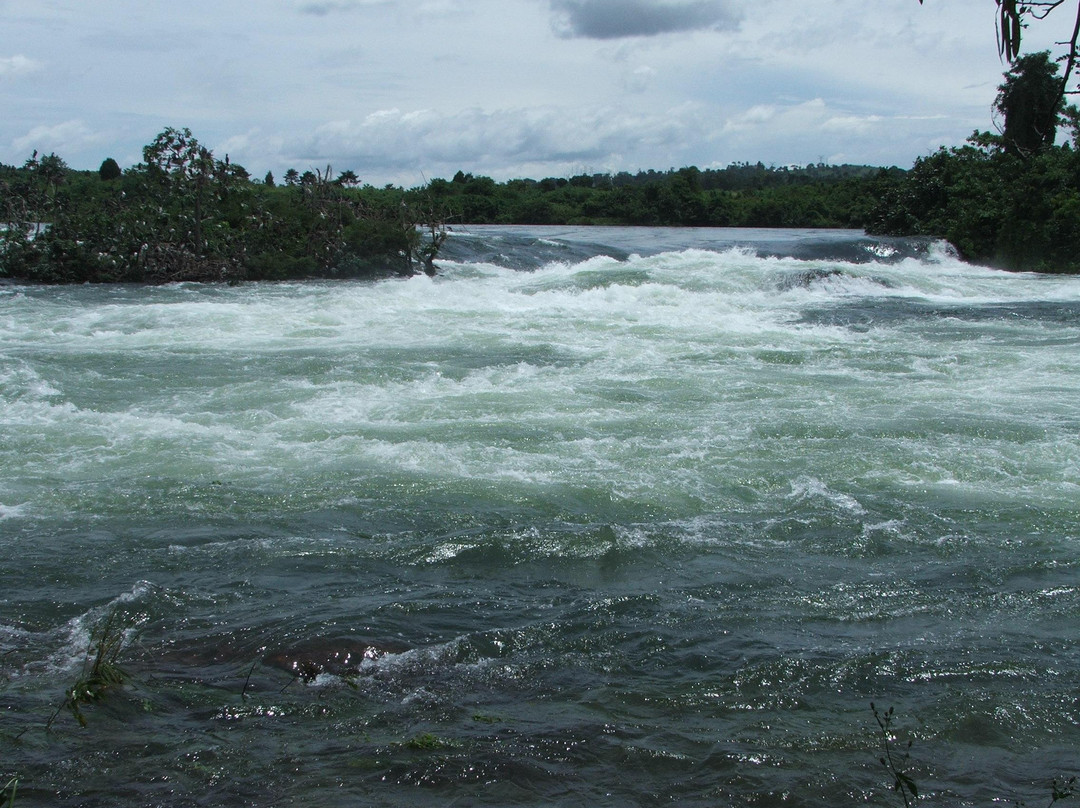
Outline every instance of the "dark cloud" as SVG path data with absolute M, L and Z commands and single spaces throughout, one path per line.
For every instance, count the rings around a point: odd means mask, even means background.
M 556 15 L 556 29 L 561 36 L 600 39 L 612 39 L 705 29 L 729 29 L 737 26 L 738 16 L 733 4 L 724 0 L 549 0 Z
M 325 16 L 332 13 L 352 11 L 365 6 L 385 4 L 386 0 L 322 0 L 318 2 L 308 2 L 301 5 L 299 10 L 303 13 L 318 16 Z

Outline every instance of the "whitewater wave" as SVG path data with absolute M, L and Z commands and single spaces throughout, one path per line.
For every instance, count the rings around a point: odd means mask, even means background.
M 721 253 L 733 250 L 741 250 L 758 257 L 791 257 L 809 261 L 836 261 L 848 263 L 897 262 L 910 258 L 931 259 L 949 250 L 942 242 L 928 238 L 903 238 L 870 236 L 859 230 L 746 228 L 701 228 L 530 226 L 526 227 L 473 225 L 454 227 L 441 253 L 444 259 L 457 263 L 488 263 L 514 269 L 535 269 L 550 263 L 579 263 L 600 255 L 624 261 L 632 255 L 651 256 L 659 253 L 695 249 Z

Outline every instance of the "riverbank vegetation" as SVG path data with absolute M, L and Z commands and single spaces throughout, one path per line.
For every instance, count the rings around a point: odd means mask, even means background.
M 869 232 L 893 235 L 928 235 L 944 238 L 954 244 L 965 259 L 1006 269 L 1080 273 L 1080 109 L 1066 105 L 1059 65 L 1046 51 L 1018 57 L 1005 76 L 994 105 L 998 133 L 975 132 L 964 146 L 943 149 L 917 161 L 911 171 L 886 191 L 866 225 Z M 1054 143 L 1061 128 L 1071 129 L 1069 138 L 1059 146 Z
M 492 178 L 459 172 L 450 180 L 434 179 L 426 188 L 431 198 L 456 221 L 469 223 L 607 225 L 861 228 L 882 193 L 901 177 L 901 170 L 848 165 L 768 166 L 757 164 L 737 163 L 721 169 L 702 170 L 692 166 L 675 170 L 609 174 L 583 174 L 567 178 L 519 179 L 497 184 Z
M 280 280 L 319 277 L 366 277 L 436 271 L 434 262 L 451 224 L 604 225 L 861 228 L 878 235 L 943 237 L 967 260 L 1013 270 L 1080 273 L 1080 110 L 1064 103 L 1073 63 L 1042 52 L 1022 56 L 1010 50 L 1013 60 L 994 103 L 996 133 L 975 131 L 967 143 L 918 159 L 911 170 L 849 165 L 768 166 L 741 162 L 717 169 L 686 168 L 499 182 L 462 171 L 414 189 L 365 185 L 351 169 L 335 175 L 332 168 L 285 172 L 281 186 L 270 173 L 259 181 L 226 156 L 220 161 L 187 130 L 166 129 L 143 149 L 143 162 L 124 171 L 111 157 L 96 171 L 72 171 L 58 155 L 31 156 L 22 167 L 0 166 L 0 277 L 44 283 Z M 1058 130 L 1071 133 L 1058 145 Z
M 916 162 L 912 170 L 885 194 L 866 225 L 869 232 L 893 235 L 928 235 L 948 239 L 966 259 L 1006 269 L 1070 273 L 1080 272 L 1080 109 L 1067 103 L 1068 97 L 1080 93 L 1075 71 L 1080 59 L 1080 2 L 996 0 L 998 52 L 1010 64 L 993 105 L 995 133 L 976 131 L 963 146 L 943 149 Z M 1022 54 L 1022 43 L 1028 26 L 1065 19 L 1056 56 L 1047 51 Z M 1055 14 L 1064 7 L 1073 9 L 1072 19 Z M 1060 129 L 1067 130 L 1069 136 L 1057 144 Z
M 113 159 L 106 159 L 97 172 L 71 171 L 59 155 L 32 155 L 22 167 L 0 167 L 0 276 L 43 283 L 217 281 L 410 274 L 432 268 L 432 261 L 446 233 L 424 190 L 353 188 L 346 175 L 334 178 L 331 168 L 306 172 L 279 188 L 270 176 L 257 183 L 242 166 L 218 159 L 186 130 L 168 128 L 143 149 L 144 162 L 123 171 Z
M 260 181 L 226 157 L 220 161 L 186 130 L 167 129 L 144 149 L 144 162 L 125 170 L 109 157 L 96 172 L 71 170 L 59 155 L 32 155 L 22 167 L 0 167 L 0 276 L 44 283 L 214 281 L 366 276 L 434 271 L 434 259 L 446 236 L 446 223 L 863 228 L 880 197 L 897 183 L 903 172 L 864 166 L 814 165 L 799 167 L 735 164 L 710 171 L 688 166 L 677 170 L 505 181 L 459 172 L 450 180 L 436 179 L 419 189 L 363 185 L 351 169 L 336 175 L 330 167 L 303 172 L 288 169 L 279 185 L 270 173 Z

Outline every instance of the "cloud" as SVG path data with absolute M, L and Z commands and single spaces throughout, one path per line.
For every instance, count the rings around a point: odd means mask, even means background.
M 700 124 L 700 113 L 686 108 L 645 115 L 610 109 L 576 111 L 547 107 L 487 111 L 476 108 L 447 113 L 430 110 L 404 112 L 398 109 L 380 110 L 358 121 L 336 121 L 319 126 L 311 136 L 284 144 L 281 158 L 286 164 L 321 165 L 331 161 L 364 173 L 422 171 L 432 177 L 457 170 L 482 170 L 502 178 L 521 176 L 525 168 L 558 173 L 581 165 L 605 169 L 625 156 L 638 161 L 649 148 L 668 153 L 696 134 Z
M 355 11 L 360 8 L 387 4 L 390 0 L 320 0 L 316 2 L 309 2 L 302 4 L 299 8 L 301 13 L 317 16 L 326 16 L 332 13 Z
M 0 79 L 25 75 L 33 73 L 41 69 L 43 65 L 21 54 L 10 57 L 0 57 Z
M 642 93 L 646 91 L 654 79 L 657 75 L 657 70 L 647 65 L 643 65 L 638 67 L 628 74 L 623 77 L 623 85 L 628 91 L 636 93 Z
M 17 151 L 24 152 L 34 149 L 42 153 L 55 152 L 62 156 L 106 142 L 107 138 L 93 131 L 81 120 L 75 119 L 52 126 L 37 126 L 30 130 L 27 134 L 12 141 L 12 145 Z
M 829 120 L 839 120 L 839 117 L 833 114 L 824 100 L 819 97 L 801 103 L 784 105 L 764 104 L 756 105 L 728 118 L 722 130 L 724 134 L 755 137 L 781 132 L 804 132 L 817 131 L 823 128 Z
M 550 0 L 552 9 L 556 13 L 555 28 L 560 37 L 570 38 L 614 39 L 707 29 L 732 29 L 738 26 L 739 18 L 733 3 L 723 0 Z
M 886 120 L 880 115 L 855 115 L 847 114 L 833 116 L 822 123 L 822 130 L 839 134 L 869 134 Z

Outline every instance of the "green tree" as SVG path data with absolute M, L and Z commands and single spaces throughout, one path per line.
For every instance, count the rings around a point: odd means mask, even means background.
M 115 159 L 109 157 L 104 160 L 99 168 L 98 173 L 101 180 L 106 181 L 110 181 L 122 177 L 122 170 Z
M 58 188 L 66 179 L 69 169 L 65 161 L 54 153 L 50 153 L 39 160 L 36 167 L 36 173 L 44 184 L 50 199 L 55 199 Z
M 1047 50 L 1018 57 L 1005 75 L 1004 83 L 999 86 L 994 108 L 1003 118 L 1002 142 L 1005 152 L 1020 157 L 1028 157 L 1039 153 L 1053 145 L 1064 106 L 1064 98 L 1060 92 L 1059 65 L 1051 60 Z
M 301 188 L 278 188 L 272 182 L 253 183 L 247 171 L 227 158 L 220 162 L 185 129 L 164 130 L 144 150 L 145 162 L 122 173 L 114 182 L 103 182 L 91 172 L 70 171 L 58 156 L 33 154 L 22 168 L 0 166 L 0 274 L 29 281 L 51 283 L 212 281 L 402 274 L 434 270 L 433 260 L 446 236 L 434 203 L 420 192 L 367 189 L 346 190 L 331 180 L 331 170 L 307 172 Z
M 360 183 L 359 178 L 355 172 L 351 170 L 344 170 L 335 181 L 336 184 L 346 187 L 354 187 Z
M 180 130 L 169 127 L 159 134 L 152 143 L 144 147 L 143 156 L 150 177 L 158 182 L 164 190 L 166 198 L 175 203 L 179 227 L 178 236 L 199 255 L 204 249 L 203 227 L 205 210 L 217 167 L 211 151 L 199 143 L 188 128 Z

